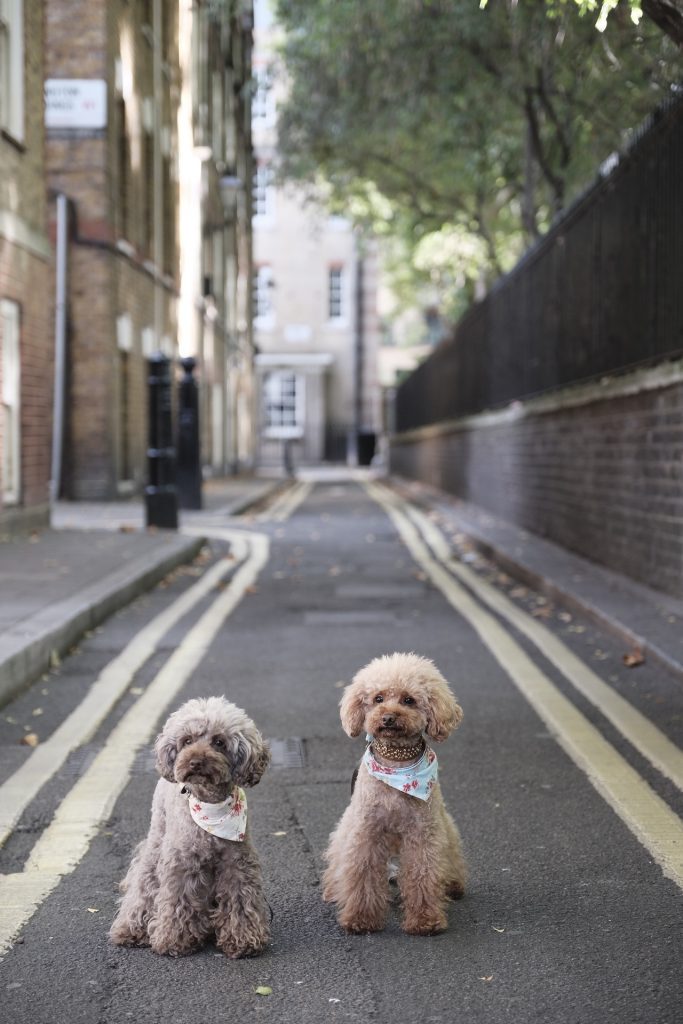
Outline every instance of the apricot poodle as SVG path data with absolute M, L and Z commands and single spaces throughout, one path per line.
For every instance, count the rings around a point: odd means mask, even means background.
M 444 804 L 437 778 L 437 759 L 423 736 L 440 743 L 462 720 L 462 710 L 442 675 L 431 661 L 413 654 L 397 653 L 375 659 L 358 672 L 343 694 L 340 705 L 341 725 L 351 738 L 366 732 L 369 743 L 357 773 L 351 800 L 329 840 L 322 898 L 337 905 L 339 924 L 349 932 L 364 933 L 383 929 L 390 899 L 389 862 L 398 857 L 398 884 L 403 910 L 403 929 L 410 934 L 429 935 L 447 928 L 447 899 L 463 896 L 466 872 L 459 833 Z
M 189 953 L 213 938 L 219 949 L 232 959 L 259 953 L 269 940 L 269 909 L 263 893 L 261 867 L 251 841 L 244 786 L 255 786 L 270 762 L 269 750 L 251 719 L 239 708 L 221 697 L 190 700 L 169 717 L 154 745 L 160 778 L 154 793 L 149 833 L 138 847 L 121 888 L 124 895 L 109 935 L 113 943 L 124 945 L 148 945 L 157 953 L 178 956 Z

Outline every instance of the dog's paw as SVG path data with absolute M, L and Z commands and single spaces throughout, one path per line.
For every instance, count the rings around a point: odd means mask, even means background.
M 167 938 L 155 937 L 150 942 L 151 950 L 160 955 L 165 955 L 176 958 L 188 955 L 196 951 L 201 947 L 201 943 L 194 939 Z
M 373 917 L 368 915 L 345 915 L 343 912 L 338 919 L 339 925 L 346 931 L 353 934 L 365 934 L 382 931 L 384 927 L 384 918 Z
M 409 934 L 415 935 L 426 936 L 441 933 L 447 929 L 448 923 L 446 915 L 437 913 L 433 914 L 424 913 L 414 916 L 406 916 L 403 922 L 402 927 L 403 931 Z
M 448 898 L 452 900 L 458 900 L 464 897 L 465 893 L 465 887 L 463 882 L 459 880 L 454 880 L 448 884 L 445 891 Z
M 132 928 L 128 923 L 124 922 L 118 923 L 115 921 L 110 930 L 109 935 L 110 940 L 113 944 L 130 947 L 141 946 L 150 946 L 149 938 L 144 928 Z
M 269 935 L 266 934 L 260 937 L 247 940 L 241 940 L 233 938 L 221 940 L 217 942 L 217 948 L 226 955 L 229 959 L 239 959 L 257 956 L 263 952 L 267 946 L 269 941 Z

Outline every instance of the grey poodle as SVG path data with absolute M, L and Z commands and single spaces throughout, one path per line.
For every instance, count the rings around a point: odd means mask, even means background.
M 150 830 L 145 840 L 139 844 L 121 888 L 123 893 L 119 911 L 110 929 L 110 940 L 119 945 L 149 945 L 157 954 L 186 955 L 213 938 L 220 950 L 233 959 L 261 952 L 269 940 L 269 909 L 263 894 L 261 868 L 250 837 L 243 786 L 255 786 L 270 762 L 270 753 L 259 731 L 245 712 L 221 697 L 190 700 L 170 716 L 154 745 L 160 778 L 153 797 Z

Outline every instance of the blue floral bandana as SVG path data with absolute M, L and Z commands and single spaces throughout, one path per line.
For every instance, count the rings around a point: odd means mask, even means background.
M 438 767 L 437 756 L 431 748 L 427 747 L 419 760 L 408 764 L 400 764 L 395 767 L 388 767 L 378 762 L 372 754 L 370 745 L 367 746 L 363 759 L 363 763 L 369 774 L 393 788 L 424 801 L 428 801 L 437 782 L 438 774 Z

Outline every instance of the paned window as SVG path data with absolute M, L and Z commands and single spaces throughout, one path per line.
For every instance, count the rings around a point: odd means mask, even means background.
M 264 378 L 263 392 L 264 425 L 268 436 L 285 438 L 300 436 L 303 426 L 303 377 L 290 371 L 273 371 Z
M 1 389 L 0 398 L 1 404 L 2 428 L 0 432 L 2 439 L 2 476 L 3 504 L 17 504 L 20 498 L 20 453 L 21 449 L 20 436 L 20 309 L 18 303 L 8 300 L 0 300 L 1 340 L 1 362 L 0 367 Z
M 267 163 L 259 163 L 255 169 L 253 181 L 253 211 L 255 216 L 267 217 L 272 215 L 274 211 L 274 188 L 272 180 L 272 169 Z
M 328 313 L 329 319 L 341 319 L 344 315 L 343 288 L 343 268 L 338 266 L 329 267 L 328 278 Z
M 263 264 L 256 268 L 253 281 L 253 314 L 255 319 L 263 319 L 272 316 L 273 312 L 273 303 L 272 298 L 273 280 L 272 269 L 270 265 Z
M 0 127 L 18 141 L 23 141 L 24 137 L 24 23 L 23 0 L 0 0 Z

